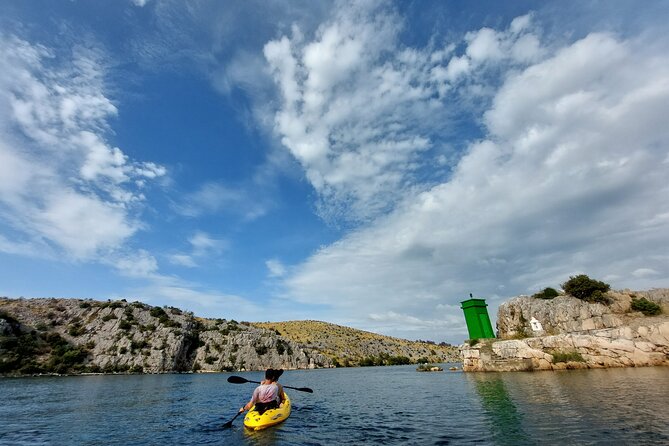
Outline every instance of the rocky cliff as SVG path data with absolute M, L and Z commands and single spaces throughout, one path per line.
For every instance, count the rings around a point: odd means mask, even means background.
M 570 296 L 559 296 L 551 300 L 545 300 L 524 296 L 517 297 L 499 307 L 497 326 L 499 340 L 484 340 L 474 345 L 465 345 L 461 347 L 463 358 L 463 371 L 476 371 L 556 370 L 561 369 L 669 365 L 669 289 L 658 289 L 644 292 L 619 291 L 606 293 L 610 304 L 588 303 Z M 664 315 L 650 316 L 632 310 L 632 301 L 642 297 L 661 306 Z
M 261 370 L 266 368 L 301 369 L 331 367 L 339 365 L 361 365 L 356 361 L 338 364 L 335 353 L 313 343 L 297 340 L 281 334 L 274 328 L 226 319 L 204 319 L 172 307 L 154 307 L 140 302 L 112 301 L 104 302 L 74 299 L 16 299 L 0 298 L 0 374 L 27 373 L 137 372 L 152 373 L 199 371 Z M 348 342 L 349 347 L 357 352 L 373 352 L 385 358 L 395 354 L 395 340 L 384 346 L 384 336 L 370 340 L 359 334 L 357 342 Z M 408 356 L 413 357 L 426 351 L 427 343 L 419 343 L 406 350 Z M 325 326 L 308 324 L 311 330 L 325 330 Z
M 102 302 L 72 299 L 11 299 L 1 298 L 0 304 L 0 373 L 17 372 L 25 373 L 46 372 L 135 372 L 156 373 L 178 371 L 211 371 L 256 370 L 268 367 L 290 369 L 329 367 L 333 364 L 326 356 L 277 335 L 272 331 L 225 319 L 203 319 L 175 308 L 154 307 L 138 302 L 129 303 L 124 301 Z
M 553 299 L 539 299 L 521 295 L 506 302 L 499 307 L 497 318 L 497 337 L 503 339 L 581 332 L 585 331 L 620 327 L 627 324 L 632 324 L 639 320 L 644 318 L 643 314 L 633 311 L 631 307 L 632 299 L 645 298 L 660 305 L 665 315 L 669 313 L 669 289 L 656 289 L 647 291 L 611 291 L 607 293 L 610 304 L 591 303 L 566 295 L 561 295 Z

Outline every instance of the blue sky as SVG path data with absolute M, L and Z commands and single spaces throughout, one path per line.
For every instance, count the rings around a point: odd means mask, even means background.
M 0 21 L 0 295 L 35 297 L 121 298 L 184 308 L 203 316 L 252 321 L 316 319 L 400 337 L 458 343 L 467 338 L 459 303 L 471 293 L 488 301 L 493 319 L 500 302 L 520 294 L 531 294 L 581 272 L 608 282 L 615 288 L 644 289 L 669 286 L 669 50 L 667 2 L 465 2 L 457 1 L 379 2 L 248 1 L 242 2 L 132 0 L 124 1 L 4 2 Z

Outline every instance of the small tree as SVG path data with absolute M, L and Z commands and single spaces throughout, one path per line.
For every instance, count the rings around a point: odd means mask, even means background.
M 559 295 L 558 291 L 553 288 L 549 287 L 548 287 L 543 290 L 537 293 L 532 296 L 533 298 L 546 299 L 552 299 L 558 296 Z
M 649 316 L 660 314 L 662 312 L 660 306 L 654 302 L 642 297 L 643 298 L 635 299 L 633 297 L 631 304 L 631 309 L 635 311 L 641 311 L 644 315 Z
M 566 293 L 579 299 L 591 302 L 608 302 L 608 299 L 603 295 L 610 290 L 610 285 L 590 278 L 584 274 L 574 276 L 570 276 L 569 280 L 562 284 L 562 287 Z

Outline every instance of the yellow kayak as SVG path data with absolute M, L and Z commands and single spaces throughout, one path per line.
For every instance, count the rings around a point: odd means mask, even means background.
M 255 410 L 255 406 L 247 413 L 244 419 L 244 425 L 248 428 L 257 431 L 280 423 L 284 421 L 289 417 L 291 410 L 291 403 L 287 394 L 285 394 L 285 400 L 282 406 L 278 408 L 265 411 L 262 415 Z

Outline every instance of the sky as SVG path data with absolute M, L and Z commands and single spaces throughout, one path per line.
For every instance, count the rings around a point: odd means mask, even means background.
M 0 15 L 0 295 L 134 300 L 190 310 L 199 316 L 251 321 L 320 320 L 397 337 L 458 344 L 468 338 L 460 303 L 471 295 L 486 300 L 493 323 L 499 305 L 510 298 L 558 286 L 577 273 L 608 282 L 615 289 L 669 288 L 669 2 L 661 1 L 359 1 L 216 1 L 156 0 L 58 1 L 8 0 Z

